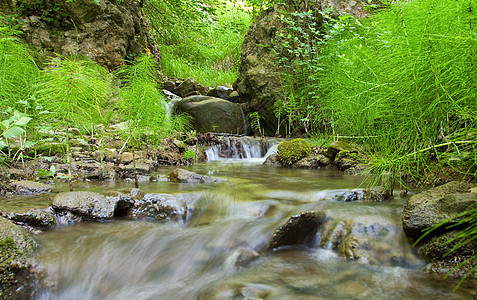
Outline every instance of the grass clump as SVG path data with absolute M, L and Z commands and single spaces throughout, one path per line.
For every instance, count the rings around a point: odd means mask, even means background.
M 300 138 L 298 139 L 294 139 L 290 141 L 283 142 L 278 145 L 277 159 L 282 165 L 286 166 L 290 166 L 301 159 L 310 155 L 313 149 L 313 145 L 305 140 Z
M 367 145 L 374 156 L 370 173 L 383 182 L 383 176 L 391 176 L 390 185 L 404 172 L 421 178 L 431 159 L 446 165 L 463 166 L 462 172 L 475 176 L 477 163 L 476 121 L 477 103 L 475 68 L 477 62 L 475 12 L 477 0 L 453 0 L 431 1 L 416 0 L 408 2 L 400 2 L 366 20 L 338 21 L 328 28 L 329 38 L 321 54 L 321 82 L 315 85 L 321 93 L 315 96 L 327 116 L 334 135 L 351 137 Z
M 250 13 L 238 6 L 236 7 L 230 5 L 223 7 L 217 7 L 214 13 L 203 16 L 192 21 L 188 26 L 189 30 L 182 32 L 179 39 L 162 39 L 161 52 L 162 72 L 166 75 L 179 77 L 183 78 L 192 77 L 203 84 L 209 86 L 214 86 L 234 82 L 238 76 L 238 65 L 240 58 L 240 51 L 242 42 L 245 34 L 252 20 L 252 16 Z

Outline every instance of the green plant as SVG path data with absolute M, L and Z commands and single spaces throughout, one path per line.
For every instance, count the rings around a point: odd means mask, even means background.
M 9 153 L 4 155 L 10 157 L 11 157 L 11 151 L 15 148 L 11 146 L 10 140 L 14 140 L 18 139 L 18 148 L 12 158 L 14 161 L 16 158 L 21 159 L 23 164 L 23 156 L 25 150 L 34 146 L 36 144 L 31 141 L 27 141 L 27 137 L 25 128 L 32 118 L 25 114 L 15 111 L 11 117 L 7 119 L 0 122 L 0 128 L 1 136 L 4 140 L 0 140 L 0 153 L 3 148 L 7 147 Z
M 255 134 L 257 134 L 258 133 L 262 138 L 264 135 L 264 131 L 261 127 L 260 124 L 260 120 L 262 117 L 257 113 L 259 112 L 253 112 L 248 115 L 250 120 L 250 125 Z
M 104 69 L 90 60 L 79 56 L 63 57 L 52 58 L 42 75 L 42 80 L 39 87 L 38 96 L 39 101 L 49 112 L 50 121 L 54 128 L 64 130 L 68 168 L 68 174 L 71 191 L 72 189 L 71 160 L 70 143 L 70 129 L 74 126 L 78 126 L 82 125 L 87 128 L 90 123 L 98 119 L 109 95 L 111 80 L 109 73 Z
M 190 150 L 187 150 L 182 154 L 183 158 L 187 160 L 191 158 L 195 158 L 196 157 L 196 153 L 194 151 Z
M 0 118 L 3 118 L 10 113 L 9 109 L 22 110 L 21 101 L 25 101 L 32 97 L 39 74 L 39 70 L 31 54 L 26 45 L 19 40 L 17 36 L 21 35 L 21 31 L 8 26 L 2 26 L 0 25 Z
M 278 146 L 277 160 L 284 166 L 290 166 L 299 160 L 305 157 L 310 155 L 313 149 L 313 145 L 303 139 L 295 139 L 280 143 Z

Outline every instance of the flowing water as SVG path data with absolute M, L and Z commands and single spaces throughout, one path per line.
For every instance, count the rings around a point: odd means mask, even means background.
M 342 195 L 360 185 L 360 178 L 333 171 L 288 169 L 261 165 L 262 159 L 224 159 L 190 167 L 191 171 L 224 179 L 220 183 L 202 184 L 183 184 L 160 181 L 139 185 L 144 192 L 177 194 L 194 193 L 198 199 L 193 212 L 185 222 L 162 222 L 144 219 L 117 219 L 106 222 L 82 222 L 75 225 L 60 227 L 43 232 L 39 236 L 42 247 L 40 259 L 48 271 L 52 289 L 41 294 L 40 299 L 240 299 L 248 298 L 285 299 L 472 299 L 473 287 L 465 285 L 455 293 L 451 291 L 457 282 L 426 274 L 419 270 L 425 265 L 406 240 L 399 225 L 402 205 L 406 198 L 396 195 L 394 200 L 379 203 L 342 201 Z M 317 210 L 326 212 L 327 220 L 312 242 L 306 245 L 268 253 L 263 250 L 273 233 L 296 212 Z M 353 229 L 364 246 L 361 258 L 356 261 L 344 259 L 330 241 L 350 222 L 356 224 Z M 91 183 L 83 189 L 107 192 L 131 189 L 133 184 L 119 183 L 97 186 Z M 158 172 L 166 175 L 171 169 L 164 168 Z

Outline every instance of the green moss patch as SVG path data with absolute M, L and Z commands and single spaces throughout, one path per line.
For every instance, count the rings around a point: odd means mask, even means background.
M 277 159 L 281 164 L 285 166 L 289 166 L 293 164 L 301 159 L 310 155 L 313 149 L 313 145 L 305 140 L 303 139 L 293 139 L 293 140 L 280 143 L 278 146 L 278 150 Z

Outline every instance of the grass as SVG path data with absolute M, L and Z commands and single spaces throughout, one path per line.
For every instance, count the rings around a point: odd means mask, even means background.
M 194 25 L 195 29 L 184 35 L 181 41 L 173 45 L 166 43 L 161 46 L 161 50 L 162 72 L 169 76 L 174 76 L 182 78 L 193 77 L 198 81 L 207 86 L 214 86 L 224 84 L 232 84 L 238 76 L 238 65 L 240 58 L 240 54 L 241 44 L 247 29 L 251 22 L 252 18 L 251 14 L 239 7 L 230 6 L 219 8 L 214 16 L 213 15 L 211 20 L 204 20 L 197 21 Z

